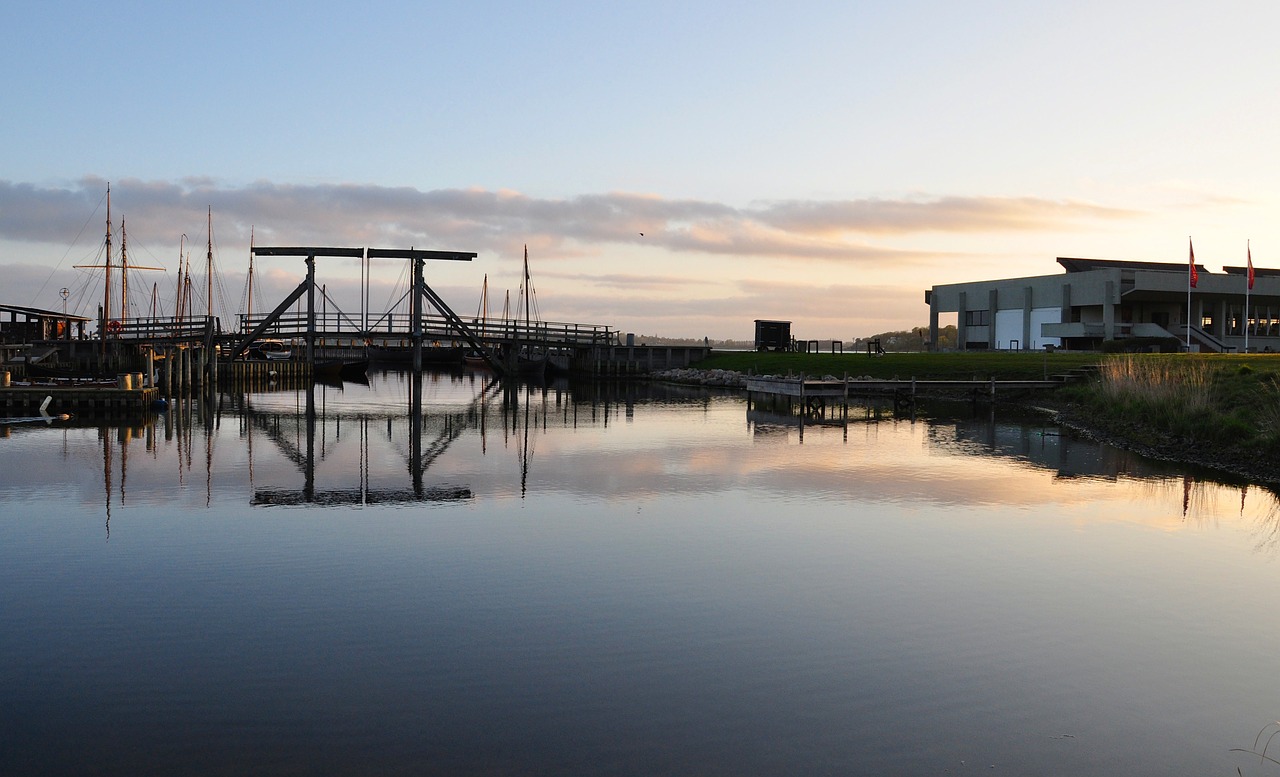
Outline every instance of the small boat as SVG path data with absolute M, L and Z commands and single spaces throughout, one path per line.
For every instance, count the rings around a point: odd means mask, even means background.
M 286 360 L 292 358 L 292 348 L 281 340 L 275 339 L 260 339 L 252 342 L 246 350 L 246 358 L 264 359 L 269 361 Z
M 463 357 L 463 361 L 466 366 L 476 369 L 487 370 L 492 370 L 492 362 L 497 360 L 498 357 L 491 355 L 487 357 L 479 351 L 473 349 L 467 351 Z
M 544 354 L 522 352 L 516 355 L 516 372 L 517 376 L 540 380 L 544 379 L 548 370 L 549 358 Z

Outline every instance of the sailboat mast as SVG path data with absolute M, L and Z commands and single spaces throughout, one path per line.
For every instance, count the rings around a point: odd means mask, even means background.
M 528 254 L 527 243 L 524 247 L 524 301 L 526 325 L 526 334 L 529 328 L 530 319 L 529 298 L 529 283 Z
M 121 297 L 120 320 L 122 325 L 127 319 L 127 234 L 125 228 L 125 223 L 122 218 L 121 237 L 121 261 L 120 265 L 121 277 Z
M 207 254 L 207 313 L 208 317 L 212 318 L 212 304 L 213 300 L 212 285 L 213 274 L 212 269 L 212 237 L 211 214 L 211 205 L 208 210 L 208 231 Z
M 254 236 L 253 229 L 251 226 L 251 243 L 248 270 L 247 293 L 247 307 L 244 331 L 251 331 L 252 326 L 253 306 L 254 266 Z
M 184 232 L 180 238 L 180 247 L 175 307 L 175 317 L 178 322 L 182 322 L 183 300 L 184 285 L 183 280 L 184 274 L 183 263 L 184 245 L 186 236 Z
M 106 348 L 107 329 L 111 318 L 110 308 L 111 300 L 111 277 L 112 227 L 110 207 L 110 186 L 108 182 L 107 191 L 105 253 L 105 282 L 103 316 L 100 333 L 104 356 Z

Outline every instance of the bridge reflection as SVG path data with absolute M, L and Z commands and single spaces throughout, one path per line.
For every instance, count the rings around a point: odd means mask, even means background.
M 466 484 L 427 484 L 427 471 L 467 430 L 484 428 L 488 405 L 504 392 L 501 383 L 495 378 L 462 407 L 434 408 L 428 416 L 423 409 L 423 373 L 409 372 L 405 376 L 409 384 L 407 408 L 381 411 L 331 410 L 317 400 L 317 392 L 326 392 L 326 386 L 311 383 L 299 391 L 305 401 L 300 412 L 259 411 L 245 396 L 239 413 L 248 442 L 252 483 L 253 439 L 256 433 L 265 435 L 277 451 L 303 475 L 302 487 L 293 489 L 274 487 L 253 489 L 251 503 L 256 506 L 293 505 L 341 506 L 469 500 L 474 494 Z M 358 437 L 359 485 L 326 489 L 318 485 L 317 466 L 342 448 L 354 425 Z M 385 427 L 385 438 L 402 458 L 409 485 L 398 488 L 378 487 L 371 483 L 370 448 L 375 430 Z

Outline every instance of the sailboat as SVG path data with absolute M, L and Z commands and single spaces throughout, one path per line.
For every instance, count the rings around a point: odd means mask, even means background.
M 516 346 L 516 366 L 518 375 L 540 379 L 545 377 L 549 360 L 544 346 L 541 352 L 537 352 L 530 343 Z M 537 320 L 531 320 L 532 292 L 528 258 L 527 243 L 524 247 L 524 259 L 523 268 L 524 278 L 521 291 L 523 296 L 524 324 L 523 332 L 525 337 L 534 331 L 532 325 Z
M 483 278 L 481 298 L 476 317 L 472 322 L 476 332 L 482 340 L 487 335 L 489 311 L 488 301 L 487 278 L 487 272 Z M 468 367 L 486 370 L 490 369 L 490 359 L 480 352 L 474 349 L 469 349 L 464 353 L 463 360 Z

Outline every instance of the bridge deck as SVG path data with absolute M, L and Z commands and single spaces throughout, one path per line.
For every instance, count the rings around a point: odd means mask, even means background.
M 529 322 L 495 319 L 467 319 L 464 323 L 473 337 L 486 344 L 499 344 L 515 342 L 564 347 L 582 347 L 610 344 L 618 335 L 609 326 L 556 322 Z M 341 313 L 316 314 L 315 333 L 317 337 L 374 338 L 409 338 L 413 336 L 412 316 L 408 314 L 386 314 L 370 321 L 367 326 Z M 460 340 L 464 335 L 443 315 L 426 314 L 421 317 L 422 337 L 427 340 Z M 265 332 L 264 337 L 301 337 L 308 333 L 308 320 L 305 314 L 281 315 Z M 240 316 L 240 331 L 250 331 L 264 320 L 264 316 Z

